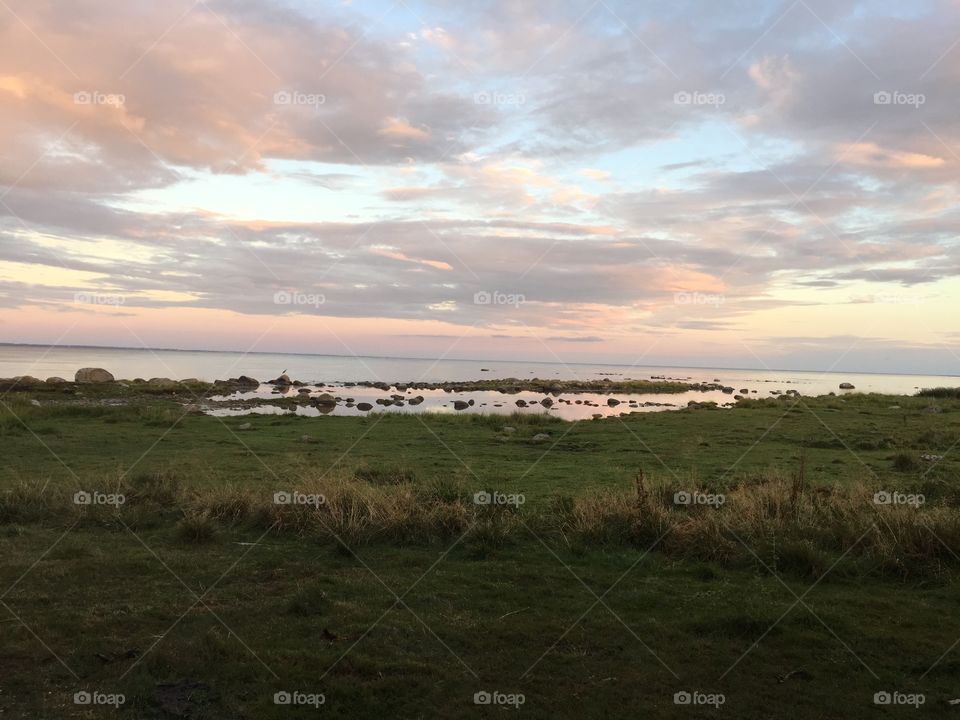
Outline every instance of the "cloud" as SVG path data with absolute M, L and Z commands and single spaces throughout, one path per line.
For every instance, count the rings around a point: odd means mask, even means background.
M 497 1 L 456 6 L 437 0 L 414 0 L 402 29 L 348 4 L 305 10 L 274 2 L 56 3 L 51 0 L 9 1 L 19 20 L 0 24 L 0 301 L 7 307 L 69 306 L 74 291 L 93 286 L 126 294 L 131 309 L 191 308 L 253 316 L 282 313 L 447 323 L 452 333 L 474 325 L 507 340 L 527 327 L 563 343 L 605 344 L 659 330 L 674 336 L 735 339 L 769 314 L 819 306 L 824 293 L 866 283 L 878 289 L 934 284 L 949 295 L 958 271 L 960 128 L 960 52 L 948 52 L 960 30 L 955 4 L 937 0 L 904 11 L 847 0 L 793 4 L 751 0 L 734 10 L 701 0 L 672 4 Z M 283 287 L 325 295 L 323 306 L 276 308 L 272 294 Z M 723 294 L 724 304 L 708 309 L 676 304 L 674 292 Z M 516 306 L 475 303 L 476 292 L 524 295 Z M 282 199 L 301 222 L 270 205 Z M 296 184 L 295 197 L 273 196 Z

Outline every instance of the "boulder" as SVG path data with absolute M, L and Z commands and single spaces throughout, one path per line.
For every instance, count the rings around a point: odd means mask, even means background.
M 546 442 L 550 440 L 550 435 L 545 433 L 540 433 L 535 435 L 531 438 L 531 442 L 535 443 L 539 443 Z
M 271 384 L 281 386 L 288 386 L 293 384 L 287 374 L 283 374 L 268 383 Z
M 426 399 L 422 396 L 417 396 L 409 399 L 409 404 L 413 406 L 421 404 Z
M 32 376 L 27 375 L 23 376 L 15 376 L 12 381 L 17 385 L 23 386 L 32 385 L 37 385 L 42 384 L 42 381 Z
M 168 378 L 151 378 L 147 384 L 152 389 L 163 391 L 175 391 L 179 386 L 178 382 Z
M 520 408 L 527 407 L 527 404 L 528 405 L 526 401 L 522 399 L 518 399 L 515 403 L 517 407 L 522 407 Z
M 236 384 L 247 387 L 257 387 L 261 384 L 259 381 L 249 376 L 242 375 L 236 380 Z
M 547 397 L 540 401 L 540 404 L 545 407 L 550 407 L 553 405 L 553 401 L 551 398 Z
M 324 405 L 336 405 L 336 398 L 332 395 L 328 393 L 321 393 L 314 399 L 317 404 Z
M 103 383 L 114 382 L 115 379 L 113 375 L 104 369 L 100 368 L 80 368 L 75 375 L 75 382 L 83 384 Z
M 65 379 L 57 376 L 53 376 L 46 379 L 46 383 L 50 385 L 54 385 L 65 384 L 69 382 Z
M 854 385 L 848 382 L 844 382 L 839 384 L 839 389 L 846 390 L 851 390 L 856 389 Z
M 455 410 L 463 410 L 469 407 L 469 403 L 465 401 L 460 400 L 456 400 L 452 403 Z
M 361 411 L 365 412 L 371 410 L 373 406 L 369 403 L 365 402 L 361 402 L 356 404 L 356 408 Z
M 615 398 L 608 398 L 607 403 L 608 407 L 614 407 L 620 404 L 622 402 L 621 401 Z

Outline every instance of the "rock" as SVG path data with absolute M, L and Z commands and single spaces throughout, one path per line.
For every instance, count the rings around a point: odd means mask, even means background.
M 621 401 L 617 399 L 613 398 L 608 398 L 607 403 L 608 407 L 615 407 L 622 403 L 621 402 Z
M 518 399 L 515 403 L 517 407 L 527 407 L 527 403 L 526 401 L 522 399 Z
M 298 389 L 298 394 L 305 395 L 310 395 L 311 391 L 309 388 L 302 387 Z
M 178 382 L 168 378 L 151 378 L 147 383 L 150 388 L 162 391 L 175 391 L 179 386 Z
M 65 379 L 57 376 L 53 376 L 46 379 L 46 383 L 50 385 L 56 385 L 65 384 L 69 382 Z
M 923 460 L 927 462 L 938 462 L 943 460 L 943 456 L 931 454 L 923 454 L 919 457 Z
M 324 405 L 336 405 L 336 398 L 332 395 L 328 393 L 321 393 L 313 399 L 317 404 Z
M 192 385 L 196 385 L 202 382 L 197 378 L 188 378 L 180 380 L 180 384 Z
M 468 405 L 472 407 L 473 405 L 474 407 L 475 403 L 474 399 L 470 399 L 469 401 L 468 399 Z
M 75 375 L 75 382 L 85 384 L 102 383 L 115 382 L 114 376 L 103 368 L 80 368 Z
M 369 403 L 365 402 L 357 403 L 356 408 L 361 411 L 365 412 L 371 410 L 373 406 Z
M 30 402 L 31 405 L 35 407 L 41 407 L 41 403 L 37 400 L 33 398 Z
M 424 402 L 424 396 L 416 396 L 408 400 L 409 404 L 412 406 L 418 405 Z
M 536 443 L 540 443 L 545 442 L 550 440 L 550 435 L 545 433 L 540 433 L 535 435 L 531 438 L 531 442 Z
M 848 382 L 844 382 L 839 384 L 839 389 L 846 390 L 851 390 L 856 389 L 854 385 Z
M 242 424 L 238 426 L 238 430 L 244 431 L 252 429 L 252 427 L 251 423 L 247 422 Z
M 13 380 L 16 385 L 24 386 L 31 385 L 37 385 L 42 384 L 42 381 L 37 378 L 27 375 L 22 376 L 15 376 Z
M 553 400 L 548 397 L 541 400 L 540 404 L 545 407 L 551 407 L 553 404 Z
M 502 428 L 502 432 L 506 434 L 512 434 L 516 432 L 516 428 L 514 427 L 509 426 L 505 426 Z
M 453 401 L 453 406 L 455 410 L 463 410 L 470 406 L 466 401 L 458 400 Z
M 316 439 L 309 435 L 302 435 L 300 439 L 301 442 L 306 443 L 316 443 L 317 441 Z
M 729 386 L 726 386 L 722 388 L 722 392 L 725 394 L 733 394 L 734 392 L 734 388 Z
M 292 384 L 291 380 L 287 374 L 282 374 L 277 378 L 267 383 L 280 386 L 287 386 Z
M 749 393 L 748 389 L 744 388 L 739 390 L 740 393 L 745 395 Z
M 237 379 L 236 384 L 247 387 L 257 387 L 261 384 L 259 381 L 249 376 L 242 375 Z
M 937 414 L 942 413 L 942 408 L 935 406 L 930 406 L 925 408 L 921 412 L 924 414 Z
M 599 420 L 603 418 L 603 414 L 599 413 L 596 413 L 592 414 L 592 419 L 597 420 Z

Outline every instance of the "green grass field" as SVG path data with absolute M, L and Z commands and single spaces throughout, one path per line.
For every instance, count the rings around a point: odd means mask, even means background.
M 505 712 L 527 717 L 832 718 L 942 716 L 958 712 L 960 658 L 957 571 L 960 566 L 960 484 L 954 446 L 960 438 L 960 401 L 955 397 L 835 397 L 747 401 L 732 410 L 698 409 L 574 423 L 538 416 L 186 417 L 173 400 L 129 396 L 123 405 L 78 404 L 44 394 L 10 393 L 0 406 L 3 457 L 0 502 L 0 709 L 7 718 L 78 718 L 487 717 Z M 72 502 L 76 491 L 124 494 L 122 506 L 83 506 Z M 277 490 L 323 494 L 323 505 L 276 506 Z M 726 496 L 722 507 L 675 505 L 677 491 Z M 521 506 L 477 506 L 472 497 L 480 490 L 525 498 Z M 78 691 L 125 696 L 121 706 L 74 703 Z M 877 505 L 875 491 L 923 499 L 923 504 Z M 874 695 L 885 691 L 902 703 L 922 692 L 924 704 L 875 705 Z M 286 692 L 323 705 L 277 705 L 274 695 Z M 675 703 L 675 693 L 688 693 L 721 705 Z M 482 692 L 497 693 L 494 705 L 474 704 Z

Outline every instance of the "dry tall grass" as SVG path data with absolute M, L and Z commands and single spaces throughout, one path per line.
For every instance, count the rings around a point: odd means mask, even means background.
M 289 487 L 225 485 L 197 490 L 169 474 L 144 476 L 117 484 L 108 491 L 125 494 L 126 502 L 119 507 L 74 504 L 72 492 L 55 483 L 21 482 L 0 492 L 0 524 L 18 524 L 74 518 L 84 523 L 139 527 L 177 523 L 182 540 L 210 540 L 215 528 L 250 528 L 346 545 L 448 542 L 464 534 L 466 545 L 486 552 L 493 548 L 536 535 L 547 541 L 578 548 L 602 545 L 652 547 L 670 557 L 712 561 L 724 564 L 752 564 L 764 571 L 788 571 L 818 577 L 842 557 L 874 572 L 904 576 L 938 573 L 960 565 L 960 509 L 944 500 L 917 505 L 875 503 L 873 484 L 865 478 L 834 487 L 810 489 L 801 473 L 790 476 L 772 474 L 726 489 L 722 505 L 676 504 L 675 494 L 695 491 L 676 479 L 647 479 L 640 475 L 632 489 L 557 497 L 519 507 L 473 504 L 474 488 L 458 479 L 419 481 L 403 477 L 397 483 L 369 482 L 347 474 L 290 483 Z M 278 504 L 273 494 L 281 490 L 301 500 Z

